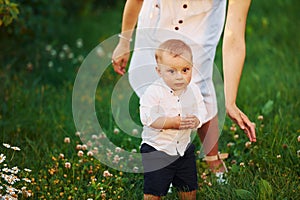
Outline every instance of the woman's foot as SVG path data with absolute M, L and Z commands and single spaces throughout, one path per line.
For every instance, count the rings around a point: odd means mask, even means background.
M 228 172 L 227 168 L 224 161 L 222 161 L 228 157 L 228 153 L 221 153 L 223 154 L 218 153 L 217 155 L 211 156 L 205 156 L 203 159 L 208 165 L 211 172 L 214 173 L 217 178 L 217 182 L 220 184 L 226 184 L 227 182 L 227 181 L 224 174 Z

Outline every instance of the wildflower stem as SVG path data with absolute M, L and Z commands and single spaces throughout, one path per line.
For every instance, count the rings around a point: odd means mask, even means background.
M 12 161 L 14 157 L 15 153 L 15 152 L 14 150 L 11 158 L 10 161 Z

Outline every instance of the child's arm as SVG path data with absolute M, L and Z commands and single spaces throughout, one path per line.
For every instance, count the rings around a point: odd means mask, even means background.
M 160 117 L 155 120 L 150 126 L 153 128 L 158 129 L 192 129 L 197 128 L 200 123 L 199 119 L 195 116 L 194 115 L 181 118 L 183 117 L 178 116 L 172 117 Z

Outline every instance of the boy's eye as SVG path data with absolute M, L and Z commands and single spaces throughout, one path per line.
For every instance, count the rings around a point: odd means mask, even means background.
M 168 72 L 173 73 L 174 73 L 174 70 L 170 70 L 172 69 L 168 70 Z
M 181 70 L 185 73 L 189 71 L 191 69 L 187 68 L 183 68 L 185 69 Z

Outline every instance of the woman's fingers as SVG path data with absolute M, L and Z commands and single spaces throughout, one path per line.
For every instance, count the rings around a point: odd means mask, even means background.
M 235 109 L 232 109 L 227 111 L 230 118 L 244 131 L 251 142 L 256 142 L 256 139 L 255 126 L 244 113 L 240 111 L 236 106 Z
M 115 72 L 121 75 L 124 75 L 126 71 L 125 68 L 126 70 L 127 61 L 125 61 L 122 59 L 118 61 L 112 60 L 112 64 Z
M 255 124 L 251 122 L 247 116 L 243 113 L 242 114 L 242 111 L 240 115 L 243 121 L 244 125 L 246 128 L 245 130 L 247 135 L 251 142 L 256 142 Z

